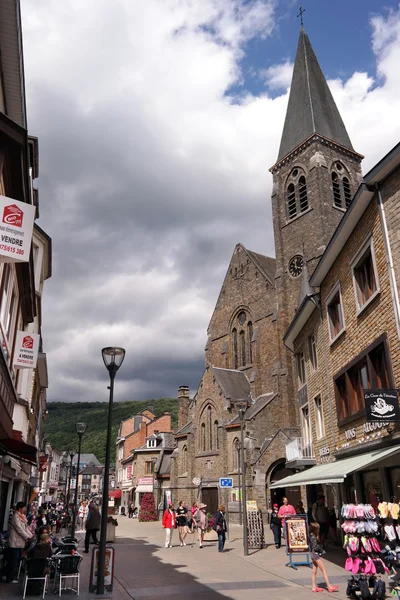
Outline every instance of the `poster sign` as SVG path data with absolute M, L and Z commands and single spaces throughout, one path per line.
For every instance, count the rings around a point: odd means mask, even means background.
M 35 207 L 31 205 L 0 195 L 0 262 L 29 262 L 34 219 L 35 213 Z
M 397 389 L 388 389 L 386 390 L 364 390 L 364 397 L 366 412 L 366 422 L 391 422 L 400 421 L 400 414 Z
M 307 515 L 292 515 L 285 517 L 284 522 L 286 541 L 286 550 L 288 554 L 303 553 L 309 553 L 309 540 L 307 519 Z
M 248 500 L 246 502 L 246 507 L 247 511 L 256 511 L 258 510 L 257 506 L 257 502 L 256 501 Z
M 13 366 L 17 368 L 35 368 L 37 363 L 40 335 L 38 334 L 30 333 L 22 331 L 17 331 L 15 348 Z
M 114 570 L 115 554 L 115 549 L 110 546 L 106 546 L 105 555 L 104 578 L 104 586 L 107 591 L 112 591 L 113 587 Z M 99 547 L 94 547 L 92 551 L 92 556 L 90 574 L 89 590 L 92 592 L 96 591 L 97 587 L 98 568 L 99 554 Z
M 232 488 L 231 491 L 231 501 L 234 502 L 240 502 L 242 498 L 242 490 L 241 490 L 238 488 Z

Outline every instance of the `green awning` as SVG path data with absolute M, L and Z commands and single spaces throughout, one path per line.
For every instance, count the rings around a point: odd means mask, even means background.
M 349 474 L 378 462 L 400 451 L 400 445 L 374 451 L 329 463 L 315 466 L 309 469 L 284 478 L 271 484 L 270 489 L 280 488 L 289 486 L 336 483 L 342 483 Z

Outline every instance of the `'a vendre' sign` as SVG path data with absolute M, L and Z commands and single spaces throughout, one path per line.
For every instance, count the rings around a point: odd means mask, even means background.
M 0 262 L 28 262 L 29 260 L 34 219 L 35 211 L 35 207 L 31 205 L 0 195 Z
M 18 331 L 17 334 L 15 348 L 13 366 L 17 368 L 35 368 L 36 366 L 39 346 L 40 335 L 22 331 Z

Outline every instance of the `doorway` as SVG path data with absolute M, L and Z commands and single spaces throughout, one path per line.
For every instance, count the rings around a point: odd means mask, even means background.
M 217 513 L 219 505 L 218 492 L 218 488 L 202 488 L 201 494 L 202 502 L 207 505 L 206 512 L 212 514 L 210 515 L 214 515 Z

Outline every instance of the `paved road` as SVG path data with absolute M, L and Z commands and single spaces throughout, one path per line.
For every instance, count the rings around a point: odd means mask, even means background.
M 227 553 L 217 553 L 216 542 L 205 542 L 203 550 L 198 548 L 189 535 L 187 547 L 180 547 L 176 531 L 174 533 L 173 548 L 164 549 L 164 533 L 159 522 L 153 523 L 143 523 L 120 516 L 117 530 L 115 580 L 113 596 L 114 600 L 249 600 L 264 600 L 268 597 L 278 600 L 304 600 L 314 597 L 311 591 L 311 570 L 307 567 L 301 567 L 296 571 L 285 566 L 287 559 L 284 547 L 277 551 L 268 530 L 267 537 L 268 548 L 259 551 L 251 550 L 250 557 L 244 557 L 239 527 L 232 527 L 230 538 L 226 545 Z M 332 560 L 326 561 L 331 583 L 339 585 L 339 592 L 333 595 L 340 600 L 344 600 L 347 577 L 343 568 L 333 563 L 332 559 L 343 565 L 343 553 L 328 553 Z M 81 571 L 81 600 L 100 598 L 87 592 L 91 554 L 84 556 Z M 0 584 L 0 599 L 16 600 L 21 598 L 21 587 L 16 584 Z M 62 597 L 71 596 L 69 592 L 64 592 Z M 318 596 L 329 596 L 326 592 Z

